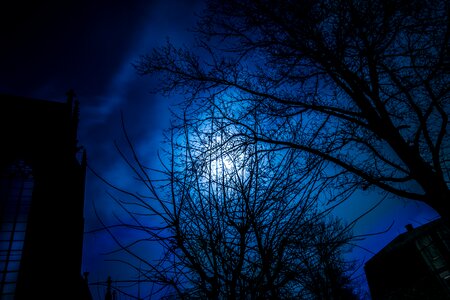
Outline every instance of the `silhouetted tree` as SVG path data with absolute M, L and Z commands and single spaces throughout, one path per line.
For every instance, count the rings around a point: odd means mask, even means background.
M 128 214 L 129 223 L 122 220 L 115 225 L 105 225 L 121 248 L 140 263 L 127 262 L 146 280 L 164 289 L 170 297 L 182 299 L 282 299 L 300 297 L 304 299 L 352 299 L 338 296 L 344 289 L 353 295 L 348 274 L 352 266 L 344 260 L 342 255 L 352 237 L 351 226 L 344 226 L 336 219 L 330 221 L 327 217 L 330 211 L 321 206 L 326 200 L 328 179 L 322 179 L 326 165 L 323 161 L 312 160 L 300 153 L 289 149 L 272 151 L 266 145 L 249 144 L 245 147 L 224 147 L 224 140 L 236 134 L 219 119 L 210 118 L 201 125 L 191 126 L 187 119 L 182 119 L 181 126 L 174 126 L 169 136 L 167 159 L 157 178 L 151 178 L 153 172 L 143 166 L 128 138 L 131 155 L 120 152 L 124 159 L 134 172 L 138 181 L 145 186 L 147 194 L 135 193 L 115 187 L 123 196 L 112 196 Z M 159 260 L 154 261 L 135 250 L 136 243 L 159 243 L 162 254 Z M 142 232 L 142 239 L 126 244 L 113 232 L 118 228 Z M 326 296 L 319 294 L 314 288 L 326 289 Z M 347 196 L 331 194 L 332 198 Z
M 350 281 L 349 272 L 355 272 L 355 267 L 349 262 L 343 262 L 343 248 L 341 242 L 343 238 L 341 234 L 347 234 L 347 238 L 351 237 L 346 232 L 341 222 L 337 219 L 330 219 L 326 221 L 320 221 L 316 224 L 317 231 L 322 233 L 312 237 L 314 245 L 312 251 L 306 251 L 300 252 L 300 259 L 304 260 L 304 265 L 308 275 L 301 278 L 303 287 L 305 287 L 302 299 L 321 299 L 325 300 L 332 299 L 337 300 L 339 299 L 344 300 L 359 299 L 355 293 L 354 288 L 354 282 Z
M 253 142 L 269 143 L 277 148 L 287 148 L 308 153 L 333 165 L 326 171 L 330 177 L 339 178 L 341 187 L 365 189 L 375 187 L 397 196 L 426 203 L 444 217 L 449 217 L 449 136 L 447 132 L 449 107 L 450 77 L 449 39 L 450 35 L 449 2 L 442 0 L 408 0 L 402 1 L 370 0 L 366 1 L 354 0 L 248 1 L 244 0 L 218 1 L 208 1 L 206 11 L 197 28 L 198 48 L 192 50 L 180 49 L 170 44 L 142 57 L 137 66 L 139 74 L 161 74 L 160 91 L 182 93 L 186 98 L 186 105 L 197 113 L 202 107 L 217 106 L 221 118 L 236 127 L 235 136 L 223 142 L 231 143 L 240 140 L 243 146 Z M 254 111 L 262 117 L 257 130 L 248 124 L 247 116 Z

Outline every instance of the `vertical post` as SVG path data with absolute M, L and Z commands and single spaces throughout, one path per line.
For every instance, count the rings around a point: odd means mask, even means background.
M 110 276 L 108 276 L 107 281 L 107 290 L 105 296 L 105 300 L 112 300 L 112 298 L 111 285 L 112 281 Z

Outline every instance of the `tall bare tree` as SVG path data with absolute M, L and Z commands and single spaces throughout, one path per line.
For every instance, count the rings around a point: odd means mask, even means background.
M 157 179 L 151 177 L 152 171 L 143 166 L 129 140 L 131 156 L 121 152 L 124 159 L 133 170 L 139 182 L 145 186 L 146 194 L 134 193 L 114 187 L 120 194 L 113 197 L 128 214 L 127 223 L 123 217 L 118 224 L 104 224 L 123 250 L 139 263 L 127 262 L 141 274 L 141 279 L 155 284 L 163 290 L 159 295 L 165 294 L 178 299 L 283 299 L 287 298 L 316 299 L 355 299 L 348 273 L 353 265 L 344 261 L 343 254 L 352 238 L 350 226 L 343 226 L 339 221 L 328 219 L 328 211 L 319 205 L 325 201 L 328 179 L 322 179 L 326 165 L 323 161 L 309 160 L 301 153 L 288 149 L 281 151 L 271 151 L 267 145 L 251 144 L 234 148 L 229 143 L 226 149 L 222 141 L 230 137 L 236 138 L 232 127 L 226 126 L 222 119 L 209 118 L 201 124 L 182 119 L 181 126 L 172 128 L 169 140 L 168 157 Z M 135 250 L 138 243 L 158 243 L 162 253 L 160 259 L 153 261 Z M 139 231 L 142 238 L 126 244 L 113 231 L 120 229 Z M 324 289 L 330 292 L 325 297 L 318 291 Z M 341 297 L 343 290 L 353 297 Z M 215 114 L 210 110 L 209 115 Z
M 196 110 L 213 105 L 221 109 L 220 117 L 237 126 L 235 138 L 271 144 L 279 148 L 287 148 L 308 153 L 333 165 L 327 169 L 330 177 L 340 178 L 342 186 L 365 189 L 374 187 L 397 196 L 426 203 L 447 219 L 450 215 L 448 115 L 449 111 L 450 75 L 450 3 L 443 0 L 407 0 L 403 1 L 371 0 L 366 1 L 352 0 L 251 1 L 233 0 L 224 2 L 211 0 L 197 28 L 198 48 L 189 50 L 169 44 L 143 57 L 136 67 L 141 74 L 155 74 L 162 78 L 160 89 L 165 92 L 181 92 L 187 99 L 186 103 Z M 247 117 L 254 110 L 262 117 L 258 130 L 248 124 Z

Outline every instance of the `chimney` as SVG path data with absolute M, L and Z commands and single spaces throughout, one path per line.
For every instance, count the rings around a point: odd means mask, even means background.
M 409 232 L 410 232 L 414 230 L 414 228 L 412 224 L 407 224 L 405 227 L 408 233 Z

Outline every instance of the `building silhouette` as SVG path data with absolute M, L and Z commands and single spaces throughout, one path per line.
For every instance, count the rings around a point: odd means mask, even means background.
M 439 219 L 416 228 L 411 225 L 406 225 L 406 231 L 398 236 L 375 255 L 365 264 L 365 271 L 371 295 L 373 300 L 382 299 L 450 299 L 450 227 L 448 222 Z
M 91 299 L 86 280 L 81 275 L 81 268 L 84 220 L 83 216 L 86 161 L 86 153 L 81 153 L 77 144 L 78 104 L 73 101 L 74 93 L 69 93 L 66 103 L 53 102 L 8 95 L 0 95 L 0 126 L 1 138 L 0 179 L 0 299 Z

